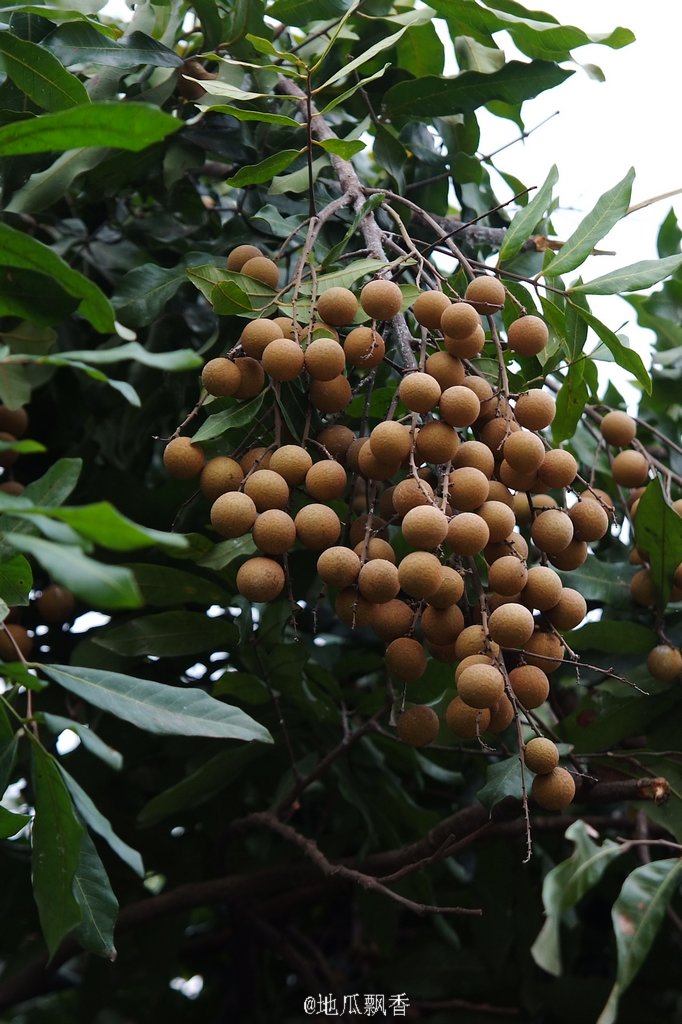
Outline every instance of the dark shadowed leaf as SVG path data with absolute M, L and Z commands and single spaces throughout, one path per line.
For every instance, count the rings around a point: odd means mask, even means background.
M 666 499 L 660 479 L 658 475 L 647 487 L 639 502 L 635 518 L 635 531 L 638 548 L 648 553 L 651 574 L 659 596 L 660 607 L 665 607 L 670 597 L 673 573 L 682 560 L 682 517 L 676 513 Z
M 65 109 L 81 104 L 89 103 L 89 95 L 80 80 L 66 70 L 57 58 L 42 46 L 20 38 L 8 31 L 0 31 L 0 59 L 6 72 L 14 82 L 37 106 L 50 111 Z
M 487 807 L 491 807 L 506 797 L 522 798 L 522 784 L 521 765 L 518 757 L 511 756 L 503 760 L 489 766 L 487 770 L 485 785 L 480 789 L 477 795 L 479 800 Z
M 236 626 L 222 618 L 211 618 L 198 612 L 172 611 L 141 617 L 98 633 L 95 642 L 124 656 L 150 655 L 160 657 L 178 656 L 216 649 L 228 650 L 234 647 L 238 637 Z
M 81 911 L 81 922 L 76 931 L 76 937 L 85 949 L 110 961 L 114 961 L 116 957 L 113 934 L 118 912 L 118 903 L 101 860 L 93 842 L 85 831 L 82 837 L 79 857 L 73 885 L 74 897 Z
M 209 580 L 201 576 L 167 566 L 139 563 L 131 563 L 125 566 L 133 572 L 145 604 L 160 607 L 191 603 L 206 606 L 213 604 L 225 604 L 228 600 L 228 595 L 217 580 Z
M 0 839 L 5 839 L 12 838 L 26 826 L 31 819 L 30 815 L 12 812 L 0 804 Z
M 500 260 L 510 259 L 518 253 L 530 234 L 547 210 L 552 200 L 553 188 L 558 179 L 557 165 L 553 165 L 544 182 L 528 203 L 516 213 L 506 233 L 501 247 L 499 256 Z
M 144 33 L 136 30 L 117 41 L 101 33 L 91 24 L 84 22 L 76 22 L 60 26 L 42 40 L 42 45 L 54 54 L 66 66 L 83 63 L 91 63 L 123 68 L 144 64 L 161 67 L 180 67 L 184 61 L 175 52 Z
M 0 563 L 0 597 L 10 606 L 24 606 L 29 604 L 29 595 L 33 585 L 33 578 L 30 564 L 22 554 Z
M 35 716 L 37 721 L 44 723 L 49 730 L 57 735 L 66 730 L 71 730 L 76 734 L 86 749 L 116 771 L 120 771 L 123 766 L 123 758 L 121 754 L 102 740 L 89 726 L 75 720 L 44 712 L 38 712 Z
M 300 150 L 281 150 L 257 164 L 242 167 L 236 174 L 226 180 L 226 184 L 230 185 L 235 188 L 272 181 L 273 176 L 286 169 L 300 154 Z

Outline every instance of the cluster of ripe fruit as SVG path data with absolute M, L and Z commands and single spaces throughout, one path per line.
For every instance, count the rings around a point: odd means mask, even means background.
M 560 632 L 577 627 L 588 610 L 580 592 L 564 586 L 557 570 L 576 570 L 588 557 L 588 546 L 608 533 L 613 507 L 610 497 L 585 485 L 570 508 L 565 501 L 579 467 L 569 451 L 551 448 L 542 432 L 555 419 L 555 398 L 537 387 L 512 399 L 477 371 L 473 361 L 487 341 L 481 317 L 492 317 L 505 305 L 506 289 L 495 277 L 483 275 L 471 281 L 462 300 L 453 301 L 440 291 L 422 291 L 409 311 L 426 342 L 419 367 L 402 371 L 390 415 L 407 410 L 399 419 L 387 418 L 359 438 L 339 416 L 352 397 L 352 377 L 381 365 L 387 348 L 379 327 L 403 309 L 403 292 L 390 280 L 373 280 L 363 287 L 358 298 L 347 288 L 331 288 L 318 296 L 310 326 L 303 329 L 287 317 L 251 320 L 240 335 L 240 354 L 210 360 L 202 373 L 202 385 L 211 395 L 250 398 L 265 386 L 266 375 L 276 384 L 303 376 L 311 406 L 320 414 L 316 430 L 305 442 L 253 448 L 238 457 L 218 456 L 206 461 L 202 448 L 187 437 L 175 437 L 165 448 L 164 462 L 172 476 L 199 479 L 200 490 L 211 503 L 211 525 L 224 538 L 251 534 L 260 554 L 243 562 L 236 576 L 239 592 L 254 603 L 275 600 L 285 588 L 288 552 L 297 544 L 319 553 L 316 571 L 331 593 L 336 614 L 350 628 L 371 628 L 386 644 L 386 666 L 394 680 L 409 686 L 426 672 L 427 656 L 454 665 L 457 694 L 447 706 L 446 723 L 459 739 L 503 732 L 521 711 L 532 712 L 549 698 L 549 676 L 561 666 L 565 651 Z M 559 753 L 555 744 L 539 735 L 523 747 L 524 764 L 536 774 L 531 793 L 545 809 L 559 809 L 569 804 L 576 790 L 571 773 L 558 766 Z M 414 705 L 401 712 L 396 733 L 408 744 L 421 747 L 435 740 L 441 722 L 431 706 Z M 548 330 L 540 317 L 524 314 L 508 326 L 507 346 L 518 357 L 537 355 L 548 343 Z M 277 287 L 277 265 L 241 246 L 228 258 L 228 267 Z M 614 480 L 628 487 L 643 485 L 650 469 L 644 454 L 627 449 L 614 458 Z M 361 309 L 370 326 L 352 326 Z M 606 432 L 624 414 L 605 416 Z M 530 544 L 538 564 L 530 565 Z

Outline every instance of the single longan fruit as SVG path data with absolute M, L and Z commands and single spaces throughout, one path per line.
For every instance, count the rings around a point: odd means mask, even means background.
M 421 600 L 430 598 L 430 596 L 436 593 L 442 582 L 442 567 L 438 558 L 434 555 L 424 551 L 417 551 L 406 555 L 401 561 L 398 567 L 398 576 L 401 589 L 411 597 Z
M 481 442 L 474 440 L 461 443 L 453 459 L 453 468 L 457 469 L 468 467 L 474 468 L 480 471 L 490 480 L 495 468 L 494 456 L 488 447 Z
M 460 634 L 456 642 L 456 652 L 458 659 L 463 659 L 471 655 L 484 654 L 496 657 L 500 652 L 500 646 L 489 639 L 482 625 L 475 624 L 465 628 Z
M 383 481 L 390 479 L 397 471 L 399 467 L 397 462 L 392 464 L 377 459 L 372 450 L 368 438 L 364 438 L 357 451 L 357 459 L 358 469 L 362 476 L 368 479 Z
M 618 411 L 611 411 L 603 417 L 600 426 L 602 436 L 608 444 L 623 448 L 628 447 L 635 438 L 637 430 L 637 422 L 624 412 Z
M 459 446 L 459 438 L 454 428 L 440 421 L 432 420 L 419 429 L 415 443 L 418 460 L 438 465 L 445 464 L 451 461 Z
M 314 381 L 320 381 L 329 382 L 340 376 L 345 366 L 346 359 L 344 351 L 339 342 L 331 338 L 322 338 L 314 339 L 307 347 L 304 354 L 304 363 L 306 371 Z
M 547 327 L 543 320 L 534 315 L 526 315 L 514 321 L 507 330 L 507 336 L 510 349 L 523 358 L 539 354 L 547 345 L 549 336 Z
M 340 462 L 344 462 L 349 445 L 355 440 L 355 436 L 352 430 L 346 426 L 341 424 L 337 424 L 323 428 L 317 436 L 316 441 L 325 448 L 332 458 Z
M 512 596 L 518 594 L 525 587 L 528 577 L 528 571 L 524 563 L 514 555 L 509 554 L 497 559 L 491 566 L 489 570 L 489 587 L 497 594 L 505 596 Z
M 516 603 L 508 603 L 496 608 L 491 614 L 488 621 L 489 634 L 501 647 L 522 648 L 533 634 L 535 624 L 532 613 L 523 605 Z
M 213 502 L 222 494 L 238 490 L 244 475 L 241 466 L 236 460 L 225 456 L 218 456 L 206 462 L 200 476 L 200 489 L 205 498 Z
M 438 351 L 427 357 L 424 368 L 426 373 L 436 379 L 443 391 L 451 387 L 463 385 L 465 377 L 464 365 L 461 360 L 444 351 Z
M 257 510 L 254 501 L 244 493 L 237 491 L 221 494 L 213 503 L 210 513 L 210 518 L 213 528 L 222 536 L 228 538 L 239 537 L 250 531 L 257 518 Z
M 493 660 L 490 656 L 481 654 L 470 655 L 460 661 L 455 671 L 455 684 L 457 684 L 462 673 L 468 668 L 476 665 L 480 666 L 482 665 L 493 666 Z
M 500 279 L 486 275 L 482 275 L 472 280 L 468 285 L 465 292 L 465 300 L 471 304 L 480 315 L 492 315 L 500 310 L 504 306 L 506 299 L 506 290 Z
M 504 444 L 503 451 L 504 458 L 513 469 L 521 473 L 535 473 L 542 464 L 545 458 L 545 447 L 541 439 L 535 434 L 525 430 L 521 430 L 509 435 Z
M 649 653 L 647 659 L 647 668 L 652 677 L 660 681 L 670 682 L 677 678 L 682 671 L 682 654 L 679 649 L 666 644 L 661 644 L 653 648 Z
M 397 567 L 388 560 L 378 558 L 365 562 L 361 567 L 358 578 L 358 588 L 362 596 L 372 604 L 381 604 L 396 598 L 400 590 L 400 586 Z
M 567 770 L 556 766 L 549 774 L 540 774 L 535 776 L 531 789 L 531 796 L 541 808 L 551 811 L 560 811 L 570 804 L 574 800 L 576 787 L 572 776 Z
M 653 607 L 657 601 L 657 591 L 650 570 L 646 568 L 637 572 L 632 578 L 630 582 L 630 593 L 633 600 L 637 603 L 644 607 Z
M 443 312 L 451 305 L 450 299 L 441 291 L 427 291 L 420 292 L 412 307 L 412 311 L 418 323 L 430 331 L 438 330 Z
M 490 543 L 500 542 L 510 535 L 517 524 L 512 510 L 509 506 L 498 500 L 487 500 L 477 509 L 477 513 L 485 522 L 488 527 Z
M 563 571 L 572 571 L 580 567 L 586 561 L 588 554 L 587 542 L 573 539 L 570 543 L 564 550 L 558 553 L 550 555 L 550 562 L 557 568 Z
M 410 683 L 416 681 L 424 675 L 427 667 L 427 657 L 423 645 L 414 639 L 406 637 L 399 637 L 391 642 L 386 649 L 385 657 L 387 669 L 390 675 L 399 682 Z
M 346 377 L 340 375 L 329 381 L 314 380 L 310 386 L 309 397 L 312 404 L 317 410 L 323 413 L 334 413 L 342 411 L 348 405 L 352 398 L 352 392 L 350 384 Z
M 240 272 L 245 263 L 250 259 L 263 256 L 262 251 L 255 246 L 248 244 L 242 244 L 231 250 L 227 258 L 227 269 L 236 272 Z
M 192 443 L 190 438 L 182 436 L 174 438 L 166 445 L 163 454 L 163 462 L 166 469 L 171 476 L 181 480 L 190 480 L 199 475 L 205 464 L 205 456 L 202 448 Z
M 333 460 L 325 460 L 312 465 L 305 476 L 305 490 L 312 497 L 322 502 L 327 502 L 341 497 L 345 492 L 347 485 L 347 474 L 343 467 L 337 462 Z
M 352 629 L 366 627 L 370 624 L 373 606 L 360 595 L 355 587 L 351 586 L 340 591 L 335 600 L 335 611 L 340 620 L 348 627 Z
M 540 430 L 545 428 L 553 422 L 556 414 L 556 402 L 552 395 L 540 389 L 531 389 L 517 399 L 514 411 L 517 422 L 523 427 L 533 430 Z
M 364 539 L 357 544 L 353 549 L 363 563 L 375 559 L 383 559 L 388 561 L 395 566 L 396 562 L 396 557 L 393 549 L 387 541 L 377 537 L 370 537 L 368 540 Z
M 568 487 L 575 479 L 578 469 L 577 462 L 570 452 L 560 449 L 553 449 L 546 452 L 544 459 L 537 471 L 539 480 L 551 488 L 559 488 Z
M 524 761 L 527 768 L 536 774 L 541 775 L 550 774 L 559 764 L 559 752 L 557 746 L 550 740 L 544 737 L 535 737 L 526 744 L 524 751 Z
M 269 602 L 278 597 L 284 588 L 285 576 L 282 567 L 273 559 L 262 557 L 254 557 L 243 563 L 237 573 L 236 580 L 238 592 L 250 601 L 255 602 Z
M 565 550 L 573 538 L 573 525 L 569 517 L 561 509 L 548 509 L 541 512 L 534 521 L 531 528 L 531 538 L 539 549 L 549 554 L 555 554 Z
M 11 409 L 5 405 L 0 405 L 0 431 L 4 431 L 10 433 L 16 438 L 21 438 L 25 433 L 28 427 L 29 420 L 27 410 L 23 407 L 19 407 L 15 409 Z
M 444 335 L 456 341 L 466 338 L 472 334 L 477 328 L 481 328 L 480 316 L 474 307 L 466 301 L 451 303 L 442 313 L 439 327 Z
M 448 530 L 448 520 L 445 514 L 439 509 L 433 506 L 420 506 L 409 510 L 404 516 L 401 527 L 404 538 L 409 544 L 418 549 L 425 550 L 436 548 L 444 541 Z
M 564 646 L 560 638 L 553 633 L 541 632 L 537 631 L 525 644 L 524 657 L 527 664 L 525 667 L 535 667 L 541 669 L 545 674 L 550 674 L 560 668 L 564 658 Z
M 496 706 L 492 711 L 490 722 L 488 726 L 488 731 L 497 734 L 504 732 L 514 719 L 515 713 L 514 707 L 505 692 Z
M 522 561 L 527 561 L 529 553 L 528 545 L 523 536 L 519 533 L 515 531 L 501 542 L 487 545 L 483 553 L 487 563 L 491 565 L 499 559 L 508 555 L 513 555 L 518 559 Z
M 24 658 L 29 659 L 35 643 L 23 626 L 15 623 L 9 623 L 0 629 L 0 660 L 7 662 L 19 661 L 20 657 L 15 647 L 17 647 Z
M 286 480 L 281 474 L 269 469 L 257 469 L 247 477 L 243 486 L 243 492 L 254 500 L 258 513 L 273 508 L 283 509 L 288 503 L 290 495 L 289 487 Z
M 533 566 L 528 570 L 526 583 L 521 594 L 521 600 L 527 606 L 543 612 L 555 606 L 561 597 L 563 588 L 561 579 L 556 572 L 547 566 Z
M 424 705 L 415 705 L 406 709 L 400 716 L 397 723 L 397 734 L 401 741 L 412 747 L 425 747 L 434 741 L 438 735 L 440 724 L 437 714 L 431 707 Z
M 410 632 L 413 623 L 414 613 L 409 604 L 397 598 L 382 604 L 370 605 L 371 611 L 371 618 L 370 625 L 377 636 L 385 642 L 389 642 Z
M 453 517 L 449 522 L 446 537 L 446 544 L 455 554 L 469 556 L 477 554 L 484 549 L 489 540 L 489 530 L 485 521 L 477 514 L 470 512 L 461 512 Z
M 273 318 L 272 322 L 278 325 L 284 337 L 290 340 L 298 341 L 301 330 L 301 326 L 290 317 L 284 316 L 278 316 Z
M 591 488 L 579 493 L 578 497 L 582 500 L 593 500 L 604 506 L 607 512 L 611 513 L 615 512 L 615 503 L 608 493 L 598 488 Z
M 417 371 L 404 376 L 399 385 L 399 398 L 411 412 L 424 413 L 431 411 L 437 404 L 441 396 L 441 389 L 436 379 L 425 373 Z
M 234 393 L 234 397 L 241 400 L 248 400 L 253 398 L 261 392 L 265 383 L 265 373 L 260 362 L 252 357 L 245 356 L 234 359 L 234 364 L 238 369 L 240 376 L 239 385 Z
M 43 622 L 50 624 L 59 625 L 72 620 L 76 605 L 76 600 L 73 594 L 66 587 L 52 583 L 45 587 L 40 596 L 35 603 L 36 608 Z
M 277 289 L 279 282 L 279 271 L 276 264 L 269 258 L 262 256 L 258 256 L 248 259 L 242 266 L 240 272 L 244 275 L 259 281 L 272 289 Z
M 341 523 L 336 513 L 326 505 L 314 503 L 303 507 L 294 518 L 298 540 L 306 547 L 313 550 L 320 550 L 333 546 L 341 535 Z
M 587 612 L 587 606 L 584 597 L 577 590 L 570 588 L 563 588 L 560 598 L 556 605 L 546 611 L 547 618 L 557 630 L 562 631 L 574 629 L 583 621 Z
M 269 464 L 272 452 L 270 448 L 257 447 L 246 451 L 239 461 L 243 474 L 245 475 L 250 472 L 252 468 L 256 467 L 260 469 L 269 468 Z
M 384 358 L 385 350 L 385 341 L 377 331 L 367 327 L 359 327 L 349 332 L 344 342 L 343 348 L 347 362 L 354 367 L 361 369 L 371 369 L 379 365 Z
M 421 622 L 424 635 L 429 643 L 445 644 L 455 642 L 464 628 L 464 622 L 463 613 L 457 605 L 442 609 L 429 605 L 422 611 Z
M 536 666 L 526 664 L 513 669 L 509 674 L 509 681 L 515 696 L 521 705 L 529 711 L 542 705 L 546 700 L 549 694 L 550 685 L 546 673 Z
M 446 351 L 455 358 L 466 359 L 472 359 L 477 357 L 483 349 L 485 342 L 485 333 L 480 323 L 471 334 L 458 338 L 453 338 L 447 335 L 444 336 L 444 346 Z
M 470 665 L 461 673 L 457 684 L 458 694 L 467 705 L 478 709 L 495 707 L 504 693 L 504 678 L 499 670 L 491 665 Z
M 491 384 L 483 377 L 475 374 L 471 374 L 465 377 L 464 385 L 474 392 L 478 398 L 481 405 L 481 419 L 488 419 L 497 414 L 497 399 L 494 394 Z
M 260 359 L 268 345 L 277 338 L 283 338 L 282 329 L 270 319 L 255 319 L 246 324 L 242 332 L 239 340 L 246 355 L 256 359 Z
M 472 425 L 478 418 L 480 414 L 480 403 L 477 397 L 471 389 L 463 385 L 456 385 L 447 389 L 440 395 L 439 409 L 442 419 L 453 427 L 462 428 Z
M 262 357 L 262 364 L 264 369 L 273 380 L 281 382 L 291 381 L 300 375 L 304 367 L 304 353 L 297 341 L 283 337 L 274 340 L 267 345 Z
M 357 298 L 350 290 L 344 287 L 331 287 L 319 296 L 317 302 L 317 311 L 320 318 L 327 323 L 335 327 L 348 325 L 355 317 L 358 311 L 359 305 Z
M 476 709 L 468 705 L 459 697 L 455 697 L 449 704 L 446 710 L 446 725 L 458 738 L 470 740 L 477 738 L 480 734 L 488 730 L 491 718 L 491 713 L 489 709 Z
M 369 435 L 369 442 L 373 455 L 380 461 L 393 465 L 399 465 L 409 456 L 412 446 L 412 437 L 410 428 L 403 424 L 393 421 L 385 421 L 374 427 Z
M 403 300 L 402 293 L 399 287 L 394 282 L 386 280 L 375 280 L 369 282 L 362 288 L 360 296 L 360 304 L 367 315 L 375 320 L 390 320 L 400 312 Z
M 597 541 L 606 535 L 609 529 L 609 517 L 604 508 L 597 501 L 579 501 L 569 509 L 568 514 L 573 524 L 573 534 L 575 539 L 586 541 Z
M 501 482 L 509 488 L 518 492 L 527 492 L 537 488 L 538 480 L 536 471 L 524 472 L 514 469 L 504 458 L 498 468 L 498 476 Z
M 507 506 L 513 513 L 514 501 L 513 496 L 508 488 L 501 482 L 494 479 L 490 481 L 489 490 L 489 501 L 497 501 Z
M 461 576 L 457 570 L 449 566 L 441 566 L 441 581 L 437 590 L 428 597 L 428 603 L 433 607 L 439 609 L 447 608 L 456 603 L 461 599 L 464 593 L 464 583 Z
M 611 468 L 614 481 L 619 485 L 625 487 L 637 487 L 645 485 L 648 479 L 649 463 L 645 456 L 638 451 L 626 450 L 619 453 L 613 460 Z
M 341 589 L 349 588 L 356 582 L 361 566 L 360 558 L 354 551 L 344 546 L 332 546 L 321 552 L 317 562 L 317 572 L 323 582 L 330 586 Z
M 301 446 L 291 444 L 275 449 L 270 458 L 269 470 L 279 473 L 290 486 L 296 486 L 302 483 L 312 465 L 312 459 L 308 452 Z
M 296 542 L 296 529 L 293 519 L 284 511 L 277 509 L 270 509 L 259 514 L 252 528 L 252 534 L 254 542 L 259 549 L 267 555 L 281 555 L 291 550 Z
M 411 476 L 401 481 L 395 486 L 392 497 L 392 502 L 397 514 L 402 517 L 413 508 L 425 506 L 430 506 L 434 499 L 434 492 L 428 481 L 418 480 Z

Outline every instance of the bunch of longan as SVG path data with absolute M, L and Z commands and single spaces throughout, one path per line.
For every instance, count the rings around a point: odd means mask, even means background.
M 0 407 L 0 441 L 7 443 L 12 443 L 22 438 L 26 432 L 29 422 L 28 414 L 25 408 L 21 407 L 12 409 L 3 404 Z M 5 472 L 0 483 L 0 490 L 10 494 L 19 495 L 23 492 L 25 486 L 8 475 L 7 471 L 12 469 L 19 457 L 19 453 L 10 448 L 0 452 L 0 466 Z

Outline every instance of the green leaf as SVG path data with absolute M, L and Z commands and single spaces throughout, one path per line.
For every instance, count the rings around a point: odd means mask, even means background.
M 181 605 L 187 603 L 199 604 L 205 607 L 212 604 L 222 605 L 229 601 L 227 593 L 216 579 L 210 579 L 185 571 L 166 566 L 141 563 L 129 563 L 126 567 L 133 573 L 145 604 L 160 607 Z
M 178 349 L 166 352 L 151 352 L 137 342 L 128 343 L 109 348 L 67 351 L 60 353 L 60 358 L 96 365 L 106 365 L 128 360 L 132 360 L 153 368 L 167 372 L 177 372 L 195 369 L 203 365 L 203 359 L 192 349 Z
M 584 361 L 580 360 L 570 366 L 566 376 L 559 390 L 556 401 L 556 414 L 552 426 L 552 433 L 555 444 L 574 436 L 585 406 L 589 399 L 589 391 L 584 379 Z
M 581 651 L 593 650 L 605 653 L 626 655 L 637 654 L 646 654 L 657 644 L 656 631 L 637 623 L 603 619 L 598 622 L 590 622 L 578 629 L 567 633 L 565 637 L 566 641 L 574 650 Z
M 570 572 L 557 571 L 562 578 L 564 585 L 579 590 L 586 600 L 600 601 L 610 606 L 617 607 L 630 606 L 630 592 L 629 585 L 631 577 L 634 573 L 634 568 L 625 563 L 607 563 L 600 561 L 595 555 L 590 555 L 583 565 Z
M 37 106 L 50 111 L 65 109 L 81 104 L 89 103 L 89 95 L 80 80 L 66 70 L 57 58 L 41 45 L 22 39 L 7 31 L 0 31 L 0 60 L 5 70 L 16 86 L 30 98 Z
M 265 392 L 261 392 L 259 395 L 247 402 L 236 401 L 226 409 L 209 417 L 192 438 L 192 443 L 198 443 L 208 441 L 220 436 L 229 429 L 246 425 L 251 422 L 260 409 L 265 398 Z
M 12 812 L 0 804 L 0 839 L 8 839 L 13 837 L 25 827 L 31 819 L 30 815 Z
M 396 44 L 407 30 L 407 25 L 393 34 L 380 40 L 371 46 L 359 56 L 347 63 L 342 63 L 341 68 L 322 84 L 313 89 L 313 95 L 317 94 L 356 71 L 380 53 Z
M 219 570 L 225 568 L 235 560 L 252 555 L 257 550 L 250 534 L 239 538 L 229 539 L 214 545 L 212 549 L 198 560 L 198 565 L 208 569 Z
M 327 20 L 335 19 L 343 15 L 349 5 L 350 0 L 276 0 L 268 9 L 269 16 L 285 23 L 303 27 L 312 21 Z
M 573 293 L 577 292 L 587 294 L 610 295 L 647 288 L 663 280 L 676 272 L 682 264 L 682 255 L 677 255 L 658 260 L 649 260 L 641 261 L 613 271 L 591 281 L 572 286 L 568 291 Z
M 33 584 L 33 579 L 30 564 L 23 555 L 17 555 L 0 564 L 0 597 L 10 606 L 27 606 L 29 602 L 29 597 Z
M 48 276 L 70 295 L 80 299 L 78 310 L 100 333 L 112 333 L 115 329 L 113 308 L 103 292 L 93 283 L 81 273 L 71 268 L 63 259 L 47 246 L 31 237 L 0 222 L 0 265 L 29 269 Z M 63 117 L 67 114 L 46 115 L 46 117 Z M 5 129 L 0 127 L 0 138 Z M 0 154 L 3 146 L 0 141 Z
M 217 103 L 205 104 L 199 101 L 195 104 L 202 110 L 209 110 L 213 112 L 227 114 L 241 121 L 251 121 L 269 124 L 276 124 L 301 129 L 301 123 L 286 115 L 234 106 L 235 105 Z
M 0 703 L 0 792 L 4 793 L 7 786 L 14 766 L 18 743 L 18 737 L 10 723 L 4 704 Z
M 343 103 L 357 92 L 368 84 L 383 76 L 390 64 L 386 63 L 384 66 L 372 74 L 363 78 L 356 80 L 353 85 L 336 96 L 321 109 L 320 113 L 324 115 Z M 293 191 L 299 191 L 302 189 L 297 189 Z M 280 190 L 285 192 L 285 189 Z
M 60 506 L 68 498 L 75 488 L 78 482 L 82 468 L 82 460 L 78 458 L 62 458 L 53 463 L 43 476 L 27 485 L 22 496 L 31 500 L 37 505 L 46 506 Z
M 675 512 L 666 499 L 659 476 L 648 484 L 638 504 L 634 525 L 637 546 L 648 553 L 651 575 L 659 597 L 660 607 L 664 608 L 670 597 L 673 573 L 682 560 L 682 517 Z
M 662 924 L 668 906 L 680 882 L 682 875 L 682 861 L 678 857 L 650 862 L 638 867 L 628 876 L 612 909 L 612 919 L 618 954 L 618 963 L 616 979 L 606 1004 L 596 1024 L 616 1024 L 619 1000 L 636 976 L 645 960 Z
M 127 551 L 157 545 L 169 550 L 183 552 L 188 548 L 189 543 L 185 535 L 159 531 L 140 526 L 121 514 L 109 502 L 100 502 L 85 506 L 71 506 L 67 508 L 36 510 L 70 526 L 82 536 L 112 550 Z
M 365 258 L 354 262 L 341 269 L 323 274 L 318 277 L 317 284 L 320 292 L 332 287 L 344 287 L 349 288 L 363 277 L 376 274 L 380 270 L 385 269 L 387 265 L 384 261 L 371 258 Z
M 601 196 L 593 208 L 585 217 L 563 245 L 558 254 L 549 264 L 544 272 L 545 276 L 560 276 L 580 266 L 591 252 L 595 245 L 626 215 L 630 202 L 632 186 L 636 172 L 632 167 L 620 182 Z
M 42 929 L 50 956 L 54 954 L 64 938 L 80 924 L 82 917 L 80 907 L 73 894 L 73 883 L 78 865 L 81 843 L 84 831 L 75 814 L 71 800 L 54 758 L 48 754 L 36 740 L 31 745 L 32 753 L 33 783 L 35 814 L 32 830 L 32 869 L 33 891 Z
M 137 30 L 122 37 L 117 41 L 103 34 L 90 23 L 77 22 L 61 25 L 42 40 L 42 46 L 47 48 L 66 66 L 84 63 L 97 64 L 120 68 L 128 68 L 143 64 L 161 67 L 173 68 L 182 66 L 183 60 L 175 52 L 144 33 Z
M 144 865 L 141 855 L 117 836 L 108 820 L 98 809 L 90 797 L 68 771 L 58 762 L 58 767 L 64 781 L 79 815 L 90 829 L 102 837 L 112 850 L 140 877 L 144 877 Z
M 114 147 L 137 152 L 161 141 L 182 126 L 182 122 L 150 104 L 131 102 L 105 102 L 83 105 L 59 112 L 7 124 L 0 128 L 0 156 L 4 156 L 67 150 L 88 146 Z
M 120 771 L 123 766 L 123 758 L 121 754 L 102 740 L 89 726 L 68 718 L 44 712 L 38 712 L 35 716 L 36 721 L 43 723 L 50 731 L 57 735 L 66 730 L 71 730 L 78 736 L 84 747 L 116 771 Z
M 238 638 L 237 628 L 227 619 L 214 618 L 198 612 L 172 611 L 140 617 L 98 633 L 95 638 L 95 642 L 125 657 L 135 657 L 143 655 L 162 657 L 187 655 L 209 650 L 229 650 L 235 648 Z
M 326 151 L 339 156 L 348 161 L 352 157 L 366 148 L 366 143 L 359 140 L 330 139 L 318 142 L 317 144 Z
M 113 936 L 118 910 L 118 902 L 111 888 L 110 882 L 98 853 L 90 836 L 85 832 L 82 837 L 78 863 L 73 884 L 73 894 L 81 912 L 81 922 L 75 933 L 75 937 L 86 950 L 113 962 L 116 958 Z
M 591 327 L 612 354 L 617 364 L 632 374 L 649 395 L 652 391 L 652 381 L 638 353 L 631 349 L 625 347 L 615 333 L 600 321 L 589 311 L 580 305 L 572 303 L 570 299 L 568 301 L 573 307 L 577 315 Z
M 516 213 L 505 235 L 499 254 L 499 260 L 510 259 L 518 253 L 529 236 L 547 210 L 552 200 L 553 188 L 558 179 L 558 168 L 553 164 L 543 184 L 529 202 Z
M 113 672 L 69 666 L 47 665 L 41 669 L 50 679 L 92 704 L 147 731 L 155 733 L 200 736 L 272 742 L 272 738 L 266 729 L 239 709 L 225 705 L 196 688 L 174 687 Z
M 53 580 L 67 587 L 79 598 L 90 603 L 93 608 L 115 609 L 136 608 L 141 605 L 141 598 L 132 573 L 121 567 L 99 562 L 83 554 L 79 547 L 56 543 L 35 536 L 7 535 L 6 540 L 11 546 L 36 558 Z
M 249 185 L 258 184 L 271 181 L 274 176 L 288 167 L 301 154 L 301 150 L 287 149 L 273 154 L 257 164 L 244 166 L 232 177 L 225 179 L 226 183 L 235 189 Z
M 489 766 L 486 775 L 486 783 L 478 792 L 477 797 L 485 807 L 490 808 L 503 799 L 509 797 L 522 798 L 522 785 L 521 764 L 519 758 L 515 756 L 511 756 Z
M 188 268 L 187 275 L 193 283 L 209 301 L 213 302 L 218 313 L 225 313 L 264 311 L 271 306 L 275 291 L 262 282 L 244 275 L 225 270 L 212 263 Z M 231 286 L 229 291 L 224 293 L 226 301 L 224 310 L 219 300 L 224 296 L 218 288 L 222 286 Z
M 55 160 L 46 168 L 31 175 L 26 183 L 15 191 L 7 207 L 8 211 L 14 213 L 32 213 L 39 212 L 62 197 L 79 176 L 96 167 L 114 151 L 104 146 L 68 150 Z

